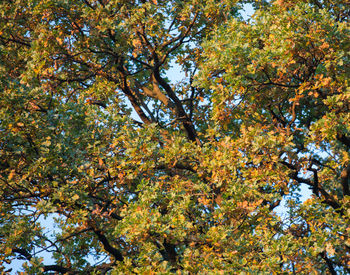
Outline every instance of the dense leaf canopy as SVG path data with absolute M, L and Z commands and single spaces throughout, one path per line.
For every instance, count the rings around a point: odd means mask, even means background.
M 349 272 L 350 258 L 350 171 L 349 4 L 347 0 L 257 1 L 210 0 L 1 0 L 0 8 L 0 271 L 21 271 L 15 263 L 21 262 L 26 273 L 97 274 L 168 274 L 240 274 L 344 274 Z M 240 15 L 248 3 L 254 10 L 254 15 L 248 20 Z M 306 197 L 301 194 L 309 189 L 312 194 Z

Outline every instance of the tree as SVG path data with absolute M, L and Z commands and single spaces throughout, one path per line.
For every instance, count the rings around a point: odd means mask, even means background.
M 9 0 L 0 2 L 0 62 L 2 95 L 0 99 L 0 266 L 15 259 L 25 259 L 24 269 L 31 273 L 91 274 L 168 273 L 327 273 L 349 273 L 349 234 L 350 128 L 348 75 L 349 47 L 349 11 L 346 1 L 242 1 L 194 0 L 182 1 L 68 0 L 14 1 Z M 250 22 L 242 19 L 239 12 L 245 2 L 254 5 L 255 13 Z M 173 66 L 186 76 L 181 81 L 173 82 L 168 70 Z M 302 185 L 312 189 L 312 196 L 303 202 L 299 195 Z M 288 207 L 283 217 L 275 211 L 283 199 Z M 54 219 L 54 228 L 44 228 L 44 218 Z M 53 264 L 43 261 L 43 255 L 52 257 Z

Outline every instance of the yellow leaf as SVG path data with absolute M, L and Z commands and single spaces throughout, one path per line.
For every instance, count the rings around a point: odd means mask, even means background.
M 72 199 L 75 201 L 79 199 L 79 195 L 78 194 L 74 194 L 76 195 L 73 195 Z
M 99 160 L 99 165 L 102 166 L 103 166 L 103 161 L 100 157 L 99 159 L 98 162 Z
M 11 170 L 10 175 L 9 173 L 8 179 L 11 180 L 15 175 L 15 170 Z
M 50 140 L 46 140 L 46 141 L 42 143 L 42 145 L 47 146 L 47 147 L 51 145 L 51 141 Z
M 329 255 L 332 256 L 335 254 L 335 250 L 331 244 L 329 242 L 326 246 L 326 250 Z

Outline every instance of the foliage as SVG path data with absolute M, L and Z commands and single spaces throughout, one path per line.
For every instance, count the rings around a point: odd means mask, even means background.
M 0 254 L 0 270 L 6 272 L 6 263 L 23 258 L 26 273 L 98 274 L 163 273 L 195 274 L 256 273 L 321 273 L 340 274 L 349 272 L 350 139 L 349 38 L 349 11 L 346 1 L 266 1 L 188 0 L 184 1 L 66 0 L 7 0 L 0 3 Z M 246 3 L 252 4 L 256 11 L 250 20 L 244 20 L 239 13 Z M 174 69 L 183 75 L 182 81 L 172 81 Z M 305 200 L 300 196 L 306 186 L 313 194 Z M 282 204 L 287 205 L 282 215 L 275 210 Z

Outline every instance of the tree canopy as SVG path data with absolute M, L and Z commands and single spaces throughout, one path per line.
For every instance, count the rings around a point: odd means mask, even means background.
M 170 273 L 183 274 L 347 274 L 350 266 L 350 172 L 349 3 L 345 0 L 258 1 L 208 0 L 2 0 L 0 6 L 0 270 L 7 273 L 13 261 L 22 259 L 24 271 L 31 274 L 166 274 Z M 254 8 L 254 15 L 248 20 L 240 14 L 247 3 Z M 313 193 L 305 199 L 301 194 L 307 187 Z M 282 205 L 284 209 L 282 214 L 275 209 Z

